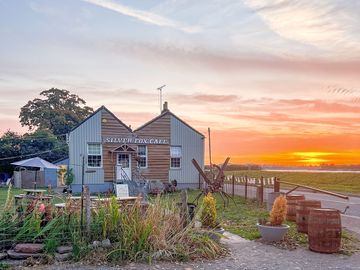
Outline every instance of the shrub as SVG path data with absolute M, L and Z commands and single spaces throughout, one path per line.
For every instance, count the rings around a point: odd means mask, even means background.
M 208 193 L 203 199 L 203 208 L 201 214 L 201 222 L 203 227 L 215 228 L 217 226 L 217 222 L 216 220 L 217 216 L 216 209 L 216 201 L 214 197 L 213 197 L 211 193 Z
M 285 197 L 286 196 L 278 196 L 274 202 L 272 210 L 270 216 L 270 221 L 271 225 L 276 226 L 281 226 L 284 221 L 286 217 L 287 209 L 287 201 Z

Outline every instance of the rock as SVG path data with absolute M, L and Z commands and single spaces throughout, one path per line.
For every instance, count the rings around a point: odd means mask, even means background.
M 40 253 L 44 249 L 44 245 L 43 244 L 39 244 L 30 243 L 26 244 L 17 244 L 14 249 L 15 252 L 20 253 L 31 253 L 29 254 Z
M 55 253 L 55 260 L 58 261 L 66 261 L 70 259 L 72 255 L 72 253 Z
M 44 255 L 40 253 L 24 253 L 16 252 L 13 250 L 8 250 L 7 252 L 8 256 L 12 259 L 20 260 L 30 258 L 30 257 L 34 258 L 38 258 Z
M 101 242 L 99 241 L 95 241 L 97 240 L 93 241 L 92 245 L 95 249 L 96 248 L 101 246 Z
M 63 254 L 66 253 L 71 253 L 73 249 L 73 247 L 71 246 L 60 246 L 56 249 L 57 253 Z
M 0 253 L 0 261 L 7 258 L 7 253 Z
M 111 247 L 111 243 L 109 239 L 106 239 L 101 242 L 101 246 L 105 248 L 110 247 Z

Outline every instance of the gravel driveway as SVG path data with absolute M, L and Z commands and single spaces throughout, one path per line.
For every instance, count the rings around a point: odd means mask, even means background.
M 123 269 L 130 270 L 137 269 L 141 270 L 150 269 L 173 270 L 177 269 L 181 270 L 200 269 L 206 270 L 249 269 L 257 270 L 261 269 L 276 270 L 274 269 L 294 270 L 307 269 L 311 270 L 336 269 L 342 270 L 355 269 L 360 269 L 360 254 L 358 253 L 351 256 L 339 255 L 331 255 L 315 253 L 305 249 L 299 248 L 293 251 L 282 250 L 272 246 L 263 244 L 259 242 L 245 240 L 235 235 L 226 234 L 230 238 L 224 241 L 229 247 L 231 252 L 231 256 L 214 261 L 210 261 L 187 263 L 159 263 L 151 265 L 141 264 L 132 264 L 125 266 L 112 267 L 104 266 L 86 266 L 78 264 L 68 265 L 57 265 L 37 268 L 33 267 L 30 269 L 45 270 L 68 270 L 72 269 L 83 270 L 106 270 Z

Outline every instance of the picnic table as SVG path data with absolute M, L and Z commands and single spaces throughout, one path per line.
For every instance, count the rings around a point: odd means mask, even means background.
M 40 197 L 43 196 L 46 191 L 47 190 L 41 189 L 24 189 L 25 195 L 28 196 L 33 196 L 37 197 L 36 196 Z
M 71 210 L 78 211 L 80 210 L 81 206 L 81 196 L 73 196 L 68 198 L 68 204 L 66 203 L 59 203 L 55 204 L 55 207 L 59 213 L 63 212 L 63 211 L 67 205 Z M 98 207 L 100 205 L 111 201 L 113 199 L 111 198 L 100 198 L 95 196 L 91 196 L 90 199 L 92 203 L 91 208 L 94 209 Z M 138 200 L 142 200 L 142 198 L 140 197 L 136 197 L 130 196 L 128 197 L 124 197 L 116 198 L 117 202 L 120 204 L 124 204 L 133 203 L 137 201 Z
M 14 196 L 15 200 L 15 204 L 16 206 L 19 205 L 22 200 L 26 199 L 43 201 L 47 203 L 50 203 L 52 196 L 48 195 L 44 195 L 46 191 L 47 190 L 39 189 L 25 189 L 23 194 L 16 195 Z

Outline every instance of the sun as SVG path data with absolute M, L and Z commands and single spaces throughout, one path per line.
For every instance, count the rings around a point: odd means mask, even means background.
M 320 165 L 320 164 L 329 162 L 332 160 L 328 158 L 336 153 L 326 152 L 294 152 L 291 154 L 296 157 L 297 161 L 297 162 L 302 163 L 308 165 Z

